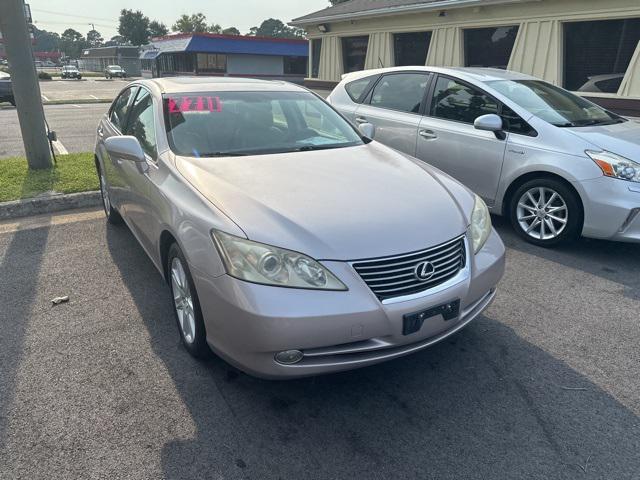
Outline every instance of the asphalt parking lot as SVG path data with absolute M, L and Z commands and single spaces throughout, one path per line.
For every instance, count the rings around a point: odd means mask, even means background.
M 637 479 L 640 471 L 640 315 L 640 246 L 587 240 L 556 250 L 544 250 L 521 242 L 498 218 L 495 222 L 508 247 L 507 271 L 497 298 L 485 315 L 454 337 L 426 351 L 366 369 L 298 381 L 272 382 L 251 378 L 215 359 L 202 364 L 192 359 L 180 345 L 167 288 L 126 227 L 107 226 L 101 212 L 93 210 L 0 224 L 0 298 L 2 302 L 0 355 L 0 478 L 273 479 Z M 52 297 L 69 294 L 71 302 L 52 307 Z
M 85 78 L 81 80 L 71 79 L 64 80 L 60 79 L 55 79 L 51 81 L 40 81 L 40 88 L 43 102 L 58 101 L 68 101 L 89 100 L 106 99 L 113 100 L 126 84 L 134 79 L 117 79 L 91 78 Z
M 95 143 L 97 125 L 100 118 L 108 109 L 110 105 L 106 103 L 88 104 L 48 105 L 44 107 L 45 115 L 51 129 L 57 132 L 58 139 L 66 151 L 73 153 L 93 151 Z M 16 108 L 0 109 L 0 159 L 15 156 L 24 156 L 25 154 Z

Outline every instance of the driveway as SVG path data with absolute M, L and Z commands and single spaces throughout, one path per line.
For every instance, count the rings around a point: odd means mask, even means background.
M 167 287 L 126 227 L 107 226 L 100 211 L 86 211 L 0 224 L 0 325 L 0 478 L 271 479 L 637 479 L 640 468 L 640 325 L 640 247 L 586 240 L 560 250 L 545 250 L 522 243 L 499 219 L 495 221 L 508 247 L 508 267 L 497 298 L 485 315 L 451 339 L 417 354 L 362 370 L 296 381 L 272 382 L 252 378 L 216 359 L 203 363 L 193 360 L 180 344 Z M 52 297 L 69 294 L 71 302 L 52 307 Z

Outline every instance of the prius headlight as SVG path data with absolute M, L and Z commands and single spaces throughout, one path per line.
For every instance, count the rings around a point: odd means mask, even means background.
M 484 246 L 491 232 L 492 225 L 489 211 L 484 201 L 480 197 L 476 195 L 475 202 L 471 217 L 471 222 L 469 228 L 469 236 L 471 240 L 475 255 Z
M 286 287 L 327 290 L 347 290 L 346 286 L 321 264 L 309 257 L 300 253 L 252 241 L 219 231 L 213 229 L 212 236 L 224 263 L 228 274 L 239 279 L 262 284 Z
M 626 158 L 610 152 L 604 151 L 599 152 L 588 150 L 585 153 L 599 166 L 605 176 L 636 182 L 640 182 L 640 164 Z

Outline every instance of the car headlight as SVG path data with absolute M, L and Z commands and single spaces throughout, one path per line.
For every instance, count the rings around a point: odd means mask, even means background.
M 469 228 L 469 235 L 471 239 L 473 248 L 475 255 L 484 246 L 491 232 L 492 227 L 490 215 L 489 211 L 484 201 L 480 197 L 476 195 L 475 202 L 471 217 L 471 222 Z
M 623 157 L 607 151 L 602 151 L 600 152 L 588 150 L 585 153 L 600 167 L 604 175 L 609 177 L 636 182 L 640 182 L 640 163 L 635 162 Z
M 212 237 L 220 253 L 228 274 L 239 279 L 255 283 L 284 287 L 327 290 L 347 290 L 346 286 L 327 269 L 313 259 L 300 253 L 252 241 L 219 231 L 213 229 Z

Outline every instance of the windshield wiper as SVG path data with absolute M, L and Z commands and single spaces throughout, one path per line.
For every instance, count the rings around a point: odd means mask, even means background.
M 570 127 L 574 127 L 576 126 L 574 123 L 570 122 L 566 122 L 564 123 L 552 123 L 554 126 L 562 128 Z
M 351 144 L 329 144 L 327 145 L 307 145 L 295 148 L 291 151 L 307 151 L 324 150 L 340 148 L 344 148 L 350 146 L 354 146 Z
M 247 153 L 237 152 L 210 152 L 206 153 L 199 153 L 195 156 L 206 158 L 219 157 L 234 157 L 245 156 L 249 155 Z

